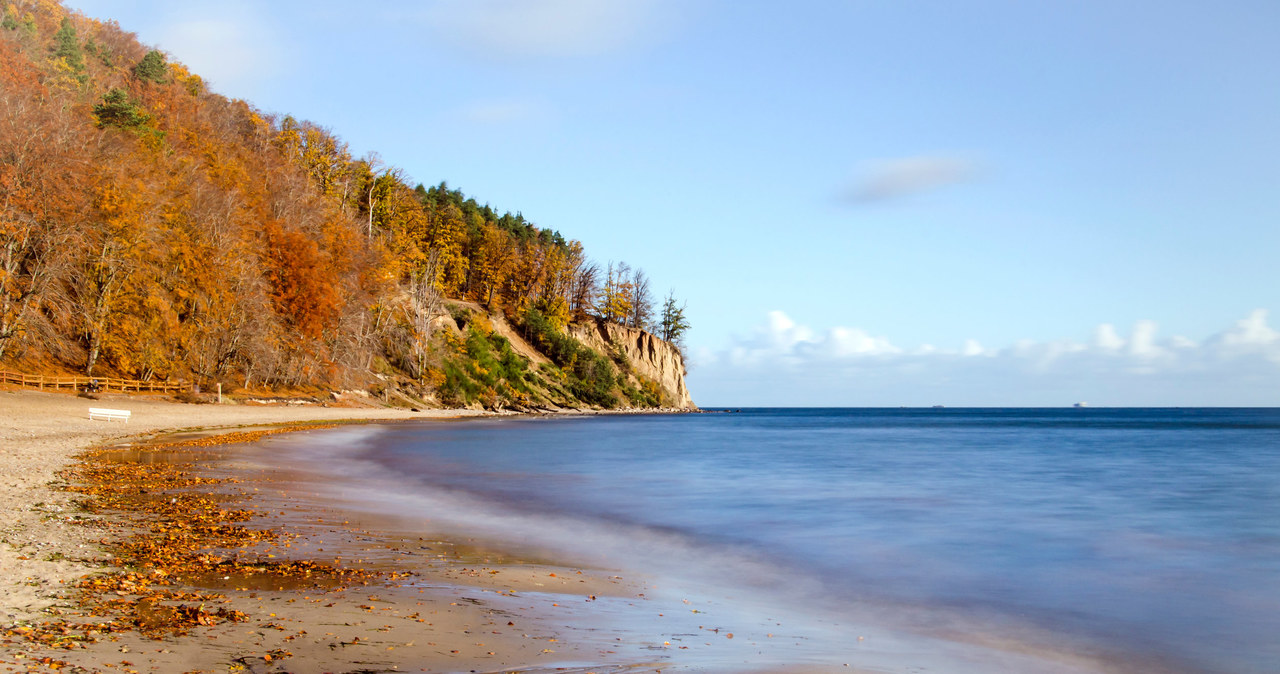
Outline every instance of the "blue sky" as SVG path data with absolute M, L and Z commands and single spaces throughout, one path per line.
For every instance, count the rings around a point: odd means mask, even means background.
M 1280 8 L 1275 2 L 974 2 L 647 0 L 460 0 L 383 3 L 72 0 L 88 16 L 113 19 L 207 78 L 215 91 L 330 127 L 359 155 L 372 151 L 424 184 L 441 182 L 582 241 L 594 259 L 627 261 L 689 302 L 690 389 L 700 405 L 719 405 L 1174 405 L 1280 405 L 1280 317 L 1276 264 L 1280 241 Z

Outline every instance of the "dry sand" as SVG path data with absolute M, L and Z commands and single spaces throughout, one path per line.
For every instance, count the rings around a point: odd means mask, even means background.
M 774 635 L 732 635 L 733 626 L 716 624 L 678 599 L 656 600 L 646 596 L 646 580 L 619 577 L 609 572 L 517 560 L 453 541 L 427 540 L 369 529 L 344 512 L 289 511 L 288 500 L 264 500 L 272 508 L 270 524 L 300 536 L 287 555 L 304 558 L 340 556 L 365 568 L 415 571 L 410 579 L 334 589 L 251 585 L 242 579 L 227 579 L 228 607 L 246 612 L 249 621 L 201 628 L 187 636 L 152 639 L 131 633 L 108 635 L 70 650 L 43 651 L 19 640 L 7 640 L 0 653 L 2 671 L 24 671 L 44 656 L 67 663 L 67 671 L 158 672 L 557 671 L 585 672 L 658 671 L 749 671 L 754 654 Z M 0 629 L 47 619 L 49 611 L 68 607 L 64 584 L 100 570 L 100 531 L 72 522 L 80 515 L 69 493 L 58 489 L 58 471 L 73 464 L 81 450 L 114 442 L 141 440 L 182 429 L 230 428 L 309 421 L 438 419 L 483 413 L 316 406 L 186 405 L 155 398 L 103 395 L 97 402 L 66 394 L 0 390 Z M 90 406 L 131 410 L 129 423 L 88 420 Z M 804 645 L 799 637 L 786 643 L 802 661 Z M 829 665 L 807 671 L 832 671 Z M 210 589 L 207 579 L 195 586 Z
M 364 419 L 406 420 L 435 417 L 444 418 L 476 413 L 463 410 L 415 412 L 397 409 L 306 406 L 198 405 L 172 403 L 160 398 L 103 394 L 95 401 L 67 394 L 0 390 L 0 617 L 10 621 L 30 618 L 52 603 L 61 582 L 88 573 L 91 569 L 74 561 L 88 556 L 83 546 L 90 533 L 65 521 L 72 514 L 71 494 L 50 487 L 58 471 L 72 463 L 76 454 L 85 449 L 115 440 L 186 428 L 211 428 L 325 420 Z M 88 420 L 90 407 L 131 410 L 129 422 Z

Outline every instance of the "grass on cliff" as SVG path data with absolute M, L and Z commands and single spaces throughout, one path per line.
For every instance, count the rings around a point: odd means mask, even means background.
M 551 320 L 538 310 L 530 308 L 525 314 L 521 326 L 524 336 L 540 351 L 549 357 L 563 373 L 566 387 L 572 396 L 584 402 L 607 408 L 617 407 L 622 401 L 618 389 L 623 380 L 610 360 L 564 333 Z
M 528 360 L 516 352 L 506 338 L 496 332 L 486 315 L 456 307 L 454 319 L 463 329 L 462 335 L 446 334 L 442 346 L 443 355 L 435 382 L 441 401 L 451 405 L 480 405 L 488 409 L 529 407 L 544 404 L 573 407 L 585 404 L 612 409 L 620 406 L 659 407 L 665 402 L 658 383 L 636 374 L 620 349 L 615 349 L 606 357 L 565 333 L 541 312 L 531 308 L 518 326 L 525 338 L 552 361 L 532 370 Z
M 521 407 L 529 405 L 531 391 L 529 379 L 528 361 L 513 350 L 507 339 L 494 331 L 491 324 L 483 317 L 477 316 L 466 322 L 465 335 L 461 338 L 453 334 L 446 335 L 445 343 L 450 356 L 443 360 L 443 380 L 437 388 L 441 398 L 446 404 L 468 405 L 478 403 L 489 409 L 501 407 Z

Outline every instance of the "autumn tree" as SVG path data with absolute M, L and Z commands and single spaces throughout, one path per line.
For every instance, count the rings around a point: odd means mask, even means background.
M 570 256 L 575 252 L 565 245 L 541 245 L 544 250 L 539 281 L 530 294 L 531 303 L 548 318 L 557 329 L 562 328 L 570 319 L 570 308 L 567 296 L 572 279 L 573 261 Z
M 238 368 L 242 373 L 245 386 L 272 361 L 263 345 L 270 343 L 275 327 L 274 312 L 267 297 L 266 281 L 254 266 L 254 257 L 230 231 L 203 228 L 192 223 L 177 225 L 181 228 L 170 249 L 166 268 L 177 272 L 165 283 L 171 288 L 178 320 L 178 338 L 179 360 L 201 381 L 217 380 Z M 201 211 L 210 205 L 195 204 Z
M 14 31 L 18 33 L 21 37 L 29 39 L 35 37 L 39 31 L 35 18 L 31 12 L 23 12 L 19 18 L 19 9 L 13 4 L 7 4 L 5 11 L 5 17 L 0 26 L 7 30 Z
M 324 255 L 315 241 L 297 230 L 286 231 L 277 223 L 267 223 L 267 277 L 272 286 L 271 295 L 279 312 L 284 315 L 302 336 L 318 340 L 336 315 L 340 300 L 328 271 Z
M 100 177 L 94 189 L 93 213 L 81 240 L 81 249 L 73 276 L 68 280 L 69 294 L 73 301 L 80 335 L 85 348 L 84 373 L 92 377 L 109 334 L 111 315 L 119 298 L 141 266 L 139 255 L 147 239 L 147 222 L 154 209 L 144 185 L 132 178 L 112 171 Z
M 653 299 L 649 279 L 642 269 L 636 267 L 633 272 L 631 279 L 632 295 L 632 304 L 629 319 L 631 327 L 647 329 L 653 317 Z
M 314 123 L 268 113 L 208 91 L 199 77 L 111 22 L 100 22 L 68 11 L 56 0 L 23 0 L 4 5 L 0 23 L 0 360 L 143 378 L 239 379 L 245 386 L 354 381 L 364 385 L 371 369 L 390 365 L 404 374 L 423 376 L 443 298 L 472 299 L 518 323 L 535 314 L 551 332 L 594 314 L 622 323 L 643 326 L 652 320 L 647 276 L 622 262 L 607 268 L 587 260 L 582 245 L 515 212 L 501 212 L 446 184 L 412 187 L 407 174 L 370 154 L 356 160 L 338 135 Z M 568 390 L 604 405 L 613 395 L 609 363 L 575 351 Z
M 377 204 L 385 199 L 384 194 L 377 194 L 380 190 L 385 193 L 391 182 L 387 177 L 393 169 L 382 167 L 382 162 L 376 153 L 370 153 L 354 164 L 349 171 L 351 182 L 351 189 L 355 191 L 355 200 L 351 199 L 344 193 L 342 203 L 344 209 L 348 208 L 348 203 L 354 201 L 355 205 L 363 209 L 366 236 L 372 238 L 374 234 L 374 216 Z
M 572 320 L 584 320 L 595 304 L 600 282 L 600 268 L 598 263 L 581 258 L 575 264 L 569 294 L 569 303 Z
M 433 279 L 437 277 L 436 267 L 439 263 L 439 252 L 433 249 L 429 254 L 425 263 L 412 279 L 410 296 L 411 318 L 414 330 L 413 341 L 413 358 L 414 374 L 420 380 L 424 377 L 427 367 L 427 359 L 434 321 L 441 312 L 443 305 L 443 297 Z
M 154 267 L 144 267 L 141 272 L 126 275 L 110 304 L 110 318 L 103 330 L 100 342 L 101 359 L 115 370 L 131 378 L 150 381 L 153 377 L 167 378 L 174 371 L 182 368 L 176 343 L 179 337 L 178 322 L 172 297 L 153 274 Z
M 0 359 L 12 352 L 15 345 L 22 344 L 32 327 L 46 318 L 40 309 L 45 302 L 58 296 L 60 279 L 69 264 L 69 243 L 85 209 L 83 179 L 86 173 L 85 136 L 67 109 L 40 84 L 38 72 L 4 40 L 0 40 Z
M 472 259 L 471 269 L 475 277 L 478 294 L 486 307 L 493 308 L 495 298 L 511 272 L 513 262 L 518 252 L 509 234 L 492 223 L 485 223 L 481 230 L 478 245 L 474 246 L 475 253 Z
M 604 319 L 621 324 L 625 324 L 631 316 L 634 302 L 634 288 L 631 276 L 631 267 L 625 262 L 616 263 L 609 261 L 597 303 L 597 313 Z
M 438 252 L 438 263 L 434 274 L 436 286 L 444 293 L 455 294 L 460 290 L 467 276 L 468 259 L 465 254 L 466 238 L 466 227 L 461 209 L 452 204 L 447 204 L 444 208 L 428 213 L 425 247 Z
M 503 307 L 518 315 L 523 314 L 527 308 L 535 304 L 537 300 L 537 291 L 544 283 L 547 271 L 546 259 L 548 250 L 527 241 L 518 244 L 518 252 L 515 256 L 510 273 L 506 280 L 503 290 Z
M 346 144 L 342 142 L 329 130 L 307 121 L 300 122 L 289 115 L 282 119 L 275 143 L 284 155 L 303 169 L 323 195 L 332 197 L 345 198 L 352 187 L 351 172 L 355 166 Z

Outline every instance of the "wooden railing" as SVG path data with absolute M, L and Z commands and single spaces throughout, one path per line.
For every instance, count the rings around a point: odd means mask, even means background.
M 183 382 L 145 381 L 102 377 L 37 375 L 0 371 L 0 384 L 12 384 L 40 390 L 57 390 L 62 389 L 77 390 L 90 389 L 94 383 L 101 391 L 140 392 L 157 392 L 176 393 L 187 389 L 190 384 Z

